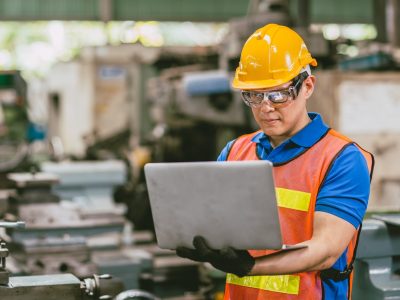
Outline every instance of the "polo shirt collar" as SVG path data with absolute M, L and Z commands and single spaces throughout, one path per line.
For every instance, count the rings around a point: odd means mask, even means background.
M 329 128 L 323 121 L 321 116 L 317 113 L 309 113 L 309 115 L 311 122 L 305 127 L 289 139 L 292 142 L 302 147 L 311 147 L 323 137 Z M 252 138 L 252 142 L 265 144 L 266 142 L 269 144 L 268 136 L 261 132 L 257 134 Z

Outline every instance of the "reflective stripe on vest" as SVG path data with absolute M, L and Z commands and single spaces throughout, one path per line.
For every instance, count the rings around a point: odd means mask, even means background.
M 351 140 L 333 130 L 329 130 L 323 138 L 302 154 L 289 162 L 273 166 L 280 223 L 284 244 L 296 244 L 312 238 L 314 215 L 317 195 L 320 187 L 332 163 L 336 157 L 347 145 L 352 144 Z M 228 273 L 226 283 L 225 300 L 237 300 L 246 299 L 259 300 L 282 299 L 322 299 L 322 286 L 319 272 L 304 272 L 299 274 L 275 276 L 248 276 L 241 279 Z M 238 138 L 231 148 L 227 160 L 258 160 L 256 145 L 252 140 L 256 132 Z M 373 156 L 355 144 L 365 157 L 370 173 L 373 166 Z M 356 232 L 348 248 L 348 262 L 350 264 L 357 238 Z M 255 257 L 266 255 L 275 252 L 271 250 L 249 250 L 249 253 Z M 352 283 L 350 279 L 350 289 Z
M 300 281 L 300 276 L 296 275 L 287 275 L 265 276 L 252 276 L 238 277 L 233 274 L 227 274 L 226 282 L 230 284 L 240 285 L 241 286 L 255 288 L 263 290 L 295 295 L 298 295 L 299 291 Z
M 282 188 L 276 188 L 276 193 L 278 205 L 280 207 L 286 208 L 303 211 L 308 211 L 310 203 L 311 195 L 310 193 Z

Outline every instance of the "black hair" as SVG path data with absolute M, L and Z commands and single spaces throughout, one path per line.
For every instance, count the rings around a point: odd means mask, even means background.
M 309 73 L 306 71 L 304 71 L 296 76 L 293 80 L 293 87 L 294 87 L 296 92 L 296 96 L 298 95 L 302 86 L 303 81 L 309 77 Z

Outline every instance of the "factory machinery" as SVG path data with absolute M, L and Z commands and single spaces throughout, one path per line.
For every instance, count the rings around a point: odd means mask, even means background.
M 56 299 L 81 300 L 98 299 L 111 299 L 122 291 L 123 287 L 121 281 L 113 281 L 111 276 L 107 274 L 103 275 L 96 275 L 82 280 L 71 274 L 61 274 L 34 276 L 11 276 L 6 268 L 6 260 L 10 253 L 4 241 L 0 242 L 0 295 L 2 299 L 19 300 L 28 299 L 37 300 L 41 299 L 45 300 Z M 25 222 L 0 222 L 0 228 L 19 229 L 25 226 Z
M 16 189 L 8 208 L 13 215 L 27 223 L 26 230 L 15 228 L 8 233 L 16 246 L 12 253 L 10 268 L 15 265 L 14 274 L 34 273 L 39 274 L 74 273 L 76 282 L 94 274 L 111 274 L 122 281 L 125 289 L 142 289 L 164 299 L 216 299 L 223 294 L 224 274 L 187 260 L 180 259 L 171 252 L 158 249 L 152 234 L 153 227 L 143 172 L 144 163 L 151 161 L 184 161 L 215 160 L 219 152 L 227 142 L 241 134 L 256 129 L 250 110 L 243 105 L 238 92 L 231 89 L 230 82 L 239 60 L 242 45 L 249 34 L 266 23 L 276 23 L 292 26 L 304 37 L 311 53 L 317 58 L 320 68 L 316 73 L 317 86 L 308 110 L 322 113 L 328 125 L 353 138 L 376 156 L 376 163 L 369 210 L 399 210 L 400 168 L 394 163 L 399 155 L 400 127 L 396 117 L 400 114 L 398 102 L 400 75 L 395 72 L 369 72 L 361 74 L 349 71 L 360 67 L 359 60 L 347 61 L 341 65 L 349 72 L 345 73 L 328 69 L 335 63 L 333 49 L 322 35 L 308 32 L 309 20 L 307 9 L 298 12 L 302 19 L 295 24 L 289 14 L 289 1 L 264 1 L 253 1 L 249 9 L 249 18 L 232 20 L 229 33 L 219 47 L 172 47 L 146 48 L 139 45 L 92 47 L 84 49 L 79 58 L 70 62 L 56 64 L 47 81 L 49 116 L 49 139 L 58 138 L 64 146 L 65 156 L 98 161 L 44 163 L 41 167 L 43 172 L 57 176 L 39 180 L 39 175 L 24 177 L 10 175 Z M 400 223 L 397 215 L 382 216 L 364 221 L 359 245 L 354 278 L 354 299 L 400 299 L 399 257 Z M 355 120 L 354 110 L 360 111 L 361 106 L 363 119 Z M 306 7 L 306 1 L 299 1 L 299 7 Z M 376 111 L 376 98 L 380 101 L 380 109 Z M 120 160 L 100 162 L 111 158 Z

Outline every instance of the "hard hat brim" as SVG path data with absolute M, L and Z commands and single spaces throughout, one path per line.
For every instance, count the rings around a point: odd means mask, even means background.
M 245 81 L 239 80 L 238 75 L 238 70 L 236 70 L 235 76 L 232 82 L 232 86 L 234 89 L 251 90 L 256 90 L 270 88 L 281 85 L 290 81 L 298 75 L 302 68 L 301 67 L 297 70 L 293 70 L 289 73 L 287 73 L 285 77 L 270 79 L 253 81 L 249 80 Z M 317 62 L 313 57 L 310 62 L 306 63 L 314 67 L 317 66 Z

